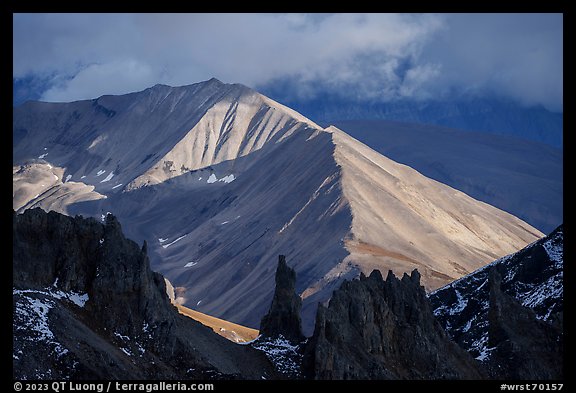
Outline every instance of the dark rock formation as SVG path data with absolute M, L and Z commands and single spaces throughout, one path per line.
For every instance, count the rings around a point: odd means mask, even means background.
M 490 297 L 490 302 L 488 314 L 489 327 L 488 338 L 488 346 L 490 353 L 488 364 L 492 378 L 500 379 L 531 380 L 563 379 L 563 334 L 560 328 L 549 323 L 538 319 L 536 313 L 529 308 L 521 305 L 517 300 L 503 292 L 501 288 L 501 277 L 496 268 L 492 268 L 489 273 Z
M 435 316 L 453 340 L 487 366 L 491 378 L 506 379 L 545 379 L 562 377 L 563 307 L 563 226 L 561 225 L 549 235 L 515 253 L 504 257 L 430 294 L 429 298 L 432 304 Z
M 260 332 L 263 336 L 272 337 L 282 336 L 292 342 L 297 343 L 301 342 L 304 338 L 302 333 L 300 312 L 302 303 L 301 299 L 295 292 L 296 275 L 295 271 L 288 266 L 284 255 L 279 255 L 279 260 L 275 278 L 275 291 L 269 312 L 263 317 L 260 326 Z
M 46 213 L 39 209 L 32 209 L 18 215 L 13 214 L 13 261 L 14 347 L 13 376 L 17 379 L 134 379 L 245 378 L 253 379 L 274 378 L 276 374 L 272 366 L 263 354 L 248 346 L 238 346 L 217 335 L 210 329 L 191 319 L 179 314 L 167 297 L 162 276 L 150 270 L 145 243 L 141 249 L 135 242 L 125 238 L 117 220 L 110 213 L 102 224 L 93 219 L 73 218 L 53 212 Z
M 345 282 L 333 295 L 327 307 L 319 306 L 314 334 L 309 341 L 304 361 L 304 368 L 310 377 L 317 379 L 477 379 L 483 376 L 478 363 L 449 338 L 434 318 L 430 304 L 420 283 L 420 275 L 415 269 L 409 277 L 406 273 L 400 281 L 390 271 L 385 282 L 379 271 L 375 270 L 368 278 L 362 275 L 359 280 Z

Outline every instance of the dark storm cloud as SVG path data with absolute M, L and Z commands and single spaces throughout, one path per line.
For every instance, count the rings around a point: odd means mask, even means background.
M 158 83 L 173 85 L 188 84 L 215 77 L 227 82 L 240 82 L 256 88 L 279 78 L 292 78 L 301 85 L 300 94 L 314 94 L 314 85 L 370 99 L 391 100 L 401 97 L 424 98 L 455 90 L 493 90 L 528 103 L 541 103 L 557 109 L 562 107 L 562 15 L 548 15 L 320 14 L 23 14 L 14 16 L 14 78 L 24 80 L 32 78 L 50 79 L 49 88 L 41 94 L 44 100 L 65 101 L 140 90 Z

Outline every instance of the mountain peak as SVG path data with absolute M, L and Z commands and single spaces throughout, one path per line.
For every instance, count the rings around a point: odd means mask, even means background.
M 514 251 L 541 236 L 538 232 L 516 218 L 458 192 L 380 154 L 333 126 L 324 130 L 309 119 L 241 84 L 225 84 L 213 78 L 198 84 L 130 95 L 109 97 L 97 106 L 84 102 L 37 109 L 14 110 L 14 163 L 42 159 L 54 167 L 67 168 L 57 181 L 86 184 L 107 197 L 70 207 L 69 213 L 98 216 L 110 210 L 124 223 L 124 229 L 139 242 L 146 240 L 156 268 L 183 290 L 182 303 L 201 311 L 251 327 L 257 326 L 273 293 L 274 270 L 269 261 L 289 253 L 298 262 L 296 287 L 302 298 L 302 326 L 306 334 L 311 331 L 316 304 L 328 299 L 338 282 L 377 269 L 384 271 L 392 268 L 399 277 L 417 267 L 425 287 L 432 290 L 501 256 Z M 27 177 L 18 182 L 18 192 L 43 202 L 43 209 L 56 203 L 52 192 L 44 192 L 48 183 Z M 29 183 L 41 183 L 31 193 Z M 43 179 L 55 179 L 49 172 Z
M 213 84 L 224 84 L 223 82 L 218 79 L 214 77 L 211 78 L 204 83 Z

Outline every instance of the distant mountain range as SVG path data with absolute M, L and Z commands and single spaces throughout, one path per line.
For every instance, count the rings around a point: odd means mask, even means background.
M 563 146 L 563 113 L 552 112 L 541 106 L 528 107 L 507 99 L 496 97 L 484 97 L 466 96 L 450 99 L 406 100 L 398 100 L 390 102 L 366 101 L 324 94 L 319 94 L 311 98 L 298 98 L 298 93 L 289 93 L 296 87 L 277 84 L 273 86 L 264 87 L 262 91 L 271 97 L 287 105 L 324 126 L 345 120 L 384 120 L 442 126 L 470 131 L 478 131 L 513 136 L 550 145 L 559 148 Z
M 283 254 L 298 273 L 296 289 L 303 300 L 302 317 L 305 334 L 311 334 L 317 304 L 327 300 L 342 281 L 376 270 L 392 270 L 399 275 L 417 268 L 426 290 L 434 290 L 500 257 L 516 251 L 544 235 L 539 230 L 516 217 L 389 159 L 335 127 L 322 127 L 298 113 L 245 86 L 212 80 L 180 88 L 158 85 L 137 93 L 62 104 L 30 102 L 14 108 L 13 135 L 13 208 L 19 212 L 35 207 L 98 218 L 111 212 L 120 219 L 129 238 L 146 243 L 153 269 L 165 274 L 174 286 L 177 302 L 199 311 L 256 329 L 272 298 L 276 255 Z

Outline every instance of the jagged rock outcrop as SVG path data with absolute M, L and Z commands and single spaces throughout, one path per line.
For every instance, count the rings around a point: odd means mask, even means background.
M 490 295 L 488 317 L 489 326 L 488 335 L 488 346 L 491 356 L 487 363 L 492 378 L 501 379 L 531 380 L 563 379 L 563 363 L 559 360 L 563 359 L 563 334 L 560 327 L 538 319 L 536 313 L 531 309 L 524 306 L 511 296 L 501 290 L 502 279 L 496 268 L 491 268 L 489 274 L 489 289 Z
M 279 255 L 279 260 L 276 272 L 275 281 L 275 290 L 271 306 L 268 313 L 263 317 L 260 326 L 260 332 L 263 336 L 272 337 L 282 336 L 290 341 L 297 343 L 305 339 L 302 333 L 300 312 L 302 303 L 301 298 L 295 293 L 296 277 L 295 271 L 287 265 L 285 255 Z
M 434 318 L 430 304 L 420 283 L 420 274 L 415 269 L 409 277 L 406 273 L 400 280 L 390 271 L 385 282 L 378 270 L 374 270 L 369 277 L 362 275 L 359 280 L 347 281 L 334 293 L 327 307 L 319 306 L 314 334 L 309 341 L 304 361 L 304 368 L 310 377 L 317 379 L 478 379 L 483 377 L 483 372 L 473 358 L 450 339 Z
M 215 334 L 210 329 L 191 319 L 179 314 L 166 295 L 164 279 L 160 274 L 150 271 L 146 242 L 141 249 L 135 242 L 125 238 L 117 219 L 109 213 L 101 224 L 94 219 L 74 218 L 52 212 L 46 213 L 39 209 L 30 209 L 21 214 L 13 214 L 13 263 L 14 345 L 13 376 L 17 379 L 119 379 L 272 378 L 276 375 L 272 366 L 263 354 L 247 346 L 238 346 Z
M 301 367 L 305 337 L 302 332 L 301 313 L 302 300 L 296 293 L 296 272 L 287 265 L 285 255 L 280 254 L 275 277 L 275 290 L 272 302 L 268 313 L 262 318 L 260 326 L 260 335 L 251 345 L 258 350 L 263 351 L 273 364 L 280 375 L 286 379 L 302 379 Z
M 430 294 L 429 299 L 433 307 L 436 318 L 452 339 L 489 369 L 490 378 L 505 379 L 556 379 L 562 377 L 563 358 L 562 354 L 563 324 L 563 224 L 546 236 L 513 254 L 504 257 Z

